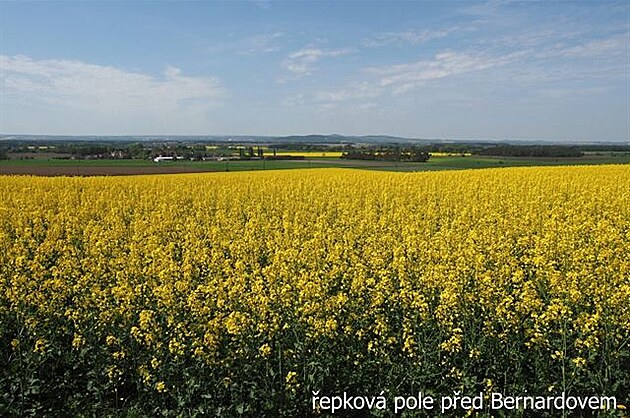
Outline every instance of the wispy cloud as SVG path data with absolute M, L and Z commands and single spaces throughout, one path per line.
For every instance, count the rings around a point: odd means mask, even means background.
M 425 82 L 459 74 L 482 70 L 507 64 L 519 58 L 524 53 L 514 53 L 497 56 L 457 52 L 444 52 L 436 55 L 432 60 L 422 60 L 413 63 L 367 69 L 367 72 L 380 76 L 379 85 L 392 88 L 394 93 L 403 93 Z
M 373 109 L 378 102 L 389 101 L 386 97 L 390 97 L 409 92 L 432 81 L 448 77 L 489 69 L 507 64 L 518 60 L 523 53 L 494 56 L 459 52 L 444 52 L 437 55 L 432 59 L 390 66 L 372 67 L 362 70 L 364 81 L 356 81 L 336 89 L 323 89 L 310 92 L 308 101 L 302 94 L 300 104 L 309 103 L 317 105 L 321 109 L 332 109 L 344 104 L 349 105 L 353 108 L 361 107 L 365 110 Z
M 363 45 L 367 47 L 378 47 L 393 44 L 405 44 L 418 45 L 434 39 L 443 38 L 456 31 L 460 30 L 459 26 L 450 28 L 437 30 L 409 30 L 398 32 L 389 32 L 378 34 L 364 41 Z
M 155 76 L 135 71 L 129 71 L 114 67 L 97 65 L 75 60 L 39 60 L 24 56 L 0 56 L 0 67 L 4 85 L 8 94 L 26 95 L 30 100 L 41 101 L 60 106 L 96 110 L 101 112 L 114 111 L 121 112 L 130 111 L 165 110 L 176 111 L 192 107 L 203 108 L 215 105 L 227 92 L 215 77 L 196 77 L 183 75 L 181 70 L 175 67 L 167 67 L 161 76 Z
M 603 57 L 601 56 L 610 57 L 619 56 L 627 54 L 628 42 L 627 34 L 623 34 L 601 39 L 595 39 L 583 43 L 571 45 L 562 45 L 558 47 L 548 49 L 539 54 L 537 54 L 541 57 L 588 58 Z
M 468 4 L 458 9 L 460 13 L 477 16 L 486 17 L 495 17 L 499 12 L 501 7 L 513 4 L 524 4 L 525 2 L 518 0 L 490 0 L 480 3 L 476 3 Z M 532 4 L 542 1 L 540 0 L 529 0 L 528 3 Z
M 299 50 L 288 55 L 286 59 L 283 62 L 283 66 L 291 76 L 290 78 L 296 78 L 311 75 L 315 64 L 323 58 L 337 57 L 348 54 L 352 51 L 349 49 L 324 50 L 317 48 L 312 48 L 310 47 Z
M 550 91 L 562 92 L 564 98 L 571 91 L 581 95 L 599 93 L 606 90 L 602 84 L 622 77 L 623 68 L 621 56 L 627 53 L 628 44 L 624 35 L 614 34 L 608 37 L 597 39 L 580 39 L 573 34 L 556 41 L 544 41 L 538 36 L 505 40 L 513 47 L 506 49 L 501 46 L 460 50 L 461 51 L 445 50 L 430 58 L 399 64 L 365 68 L 355 75 L 354 81 L 336 88 L 328 88 L 311 91 L 306 102 L 321 109 L 335 109 L 340 108 L 353 109 L 368 103 L 391 103 L 420 95 L 415 93 L 424 88 L 431 92 L 439 91 L 451 101 L 460 102 L 466 98 L 461 95 L 462 90 L 454 87 L 465 78 L 470 84 L 463 86 L 464 91 L 478 91 L 475 86 L 482 85 L 487 87 L 481 91 L 497 100 L 505 92 L 513 92 L 520 88 L 525 90 L 521 99 L 536 97 L 550 98 Z M 459 91 L 460 97 L 454 100 L 450 90 Z M 572 59 L 578 60 L 575 66 L 566 66 Z M 444 79 L 455 79 L 455 82 L 437 82 Z
M 210 42 L 204 41 L 200 42 L 202 46 L 199 48 L 206 54 L 218 54 L 259 55 L 273 53 L 279 51 L 283 48 L 283 39 L 286 35 L 282 32 L 267 32 L 241 37 L 228 37 L 228 39 L 216 40 L 214 39 Z
M 365 82 L 357 85 L 354 85 L 350 88 L 345 88 L 333 90 L 321 90 L 314 93 L 315 100 L 319 102 L 345 102 L 345 101 L 361 99 L 362 100 L 375 98 L 381 95 L 383 92 L 382 88 L 371 83 Z
M 271 4 L 270 0 L 252 0 L 252 3 L 258 8 L 262 10 L 267 10 L 271 5 Z
M 250 54 L 255 54 L 270 53 L 278 51 L 281 49 L 281 44 L 280 40 L 285 36 L 282 32 L 276 32 L 272 33 L 268 33 L 251 36 L 243 41 L 243 52 Z
M 473 39 L 472 43 L 480 47 L 488 49 L 497 48 L 510 48 L 514 49 L 529 48 L 540 48 L 549 45 L 567 41 L 580 36 L 582 32 L 574 31 L 560 31 L 552 29 L 541 29 L 534 32 L 528 30 L 523 33 L 519 33 L 495 34 L 491 37 L 485 37 Z

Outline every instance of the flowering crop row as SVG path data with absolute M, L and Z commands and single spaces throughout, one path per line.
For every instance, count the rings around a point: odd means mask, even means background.
M 0 177 L 0 415 L 118 414 L 122 411 L 140 414 L 300 416 L 327 412 L 311 409 L 311 393 L 350 393 L 367 396 L 411 394 L 504 393 L 611 395 L 627 405 L 630 379 L 630 170 L 625 166 L 518 168 L 432 173 L 390 173 L 332 169 L 110 178 L 56 178 Z

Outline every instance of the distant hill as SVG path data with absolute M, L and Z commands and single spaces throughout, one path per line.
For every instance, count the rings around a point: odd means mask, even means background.
M 174 142 L 186 143 L 203 142 L 243 143 L 262 144 L 341 144 L 392 145 L 396 144 L 407 145 L 454 144 L 463 144 L 484 146 L 491 145 L 577 145 L 584 146 L 588 145 L 599 146 L 605 145 L 620 146 L 629 146 L 629 142 L 573 141 L 489 139 L 410 138 L 387 135 L 370 135 L 356 136 L 336 134 L 321 134 L 274 136 L 250 135 L 125 135 L 117 136 L 105 135 L 101 136 L 89 135 L 78 136 L 56 135 L 34 135 L 0 134 L 0 141 L 21 141 L 52 142 L 56 141 L 79 142 L 107 143 L 116 142 L 149 142 L 153 143 Z

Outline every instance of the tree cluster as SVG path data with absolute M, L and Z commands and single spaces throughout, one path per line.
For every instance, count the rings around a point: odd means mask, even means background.
M 578 147 L 572 146 L 546 145 L 499 145 L 477 150 L 475 153 L 479 155 L 500 156 L 527 157 L 579 157 L 583 156 L 583 152 Z
M 341 157 L 341 158 L 347 159 L 386 161 L 417 162 L 426 162 L 429 158 L 429 153 L 423 148 L 410 148 L 392 147 L 388 148 L 381 147 L 377 148 L 356 149 L 344 152 Z

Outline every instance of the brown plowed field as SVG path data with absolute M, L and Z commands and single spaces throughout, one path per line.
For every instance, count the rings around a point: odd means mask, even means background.
M 203 167 L 195 168 L 183 166 L 140 166 L 136 167 L 130 166 L 83 166 L 79 167 L 65 166 L 28 166 L 0 166 L 0 175 L 25 175 L 48 176 L 109 176 L 151 174 L 169 174 L 199 172 L 207 172 L 218 171 L 208 167 Z

